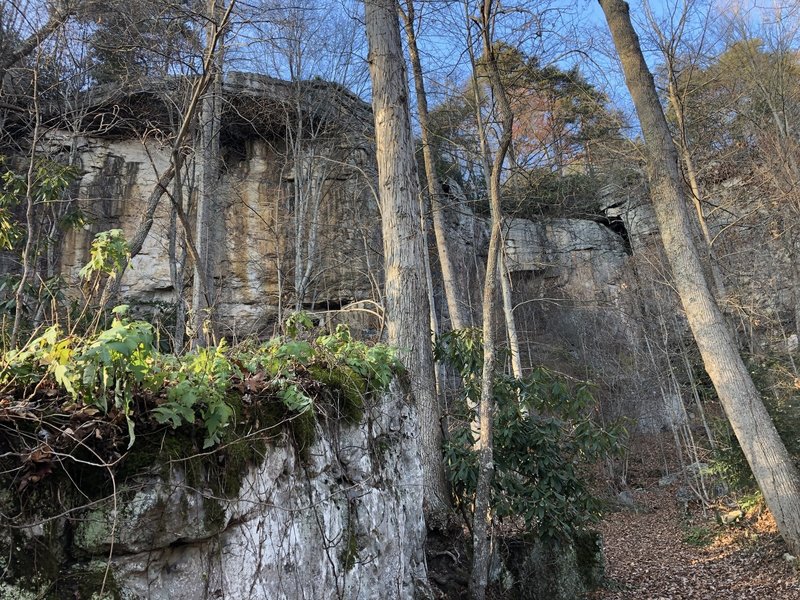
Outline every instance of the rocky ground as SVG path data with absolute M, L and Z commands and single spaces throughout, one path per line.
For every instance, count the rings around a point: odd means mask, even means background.
M 721 522 L 737 516 L 730 498 L 721 499 L 717 505 L 703 511 L 697 502 L 685 502 L 687 489 L 679 475 L 666 480 L 660 470 L 654 469 L 635 474 L 630 488 L 621 499 L 633 505 L 608 513 L 600 525 L 605 541 L 607 587 L 591 596 L 592 600 L 762 600 L 800 600 L 800 561 L 793 560 L 778 535 L 774 521 L 762 505 L 757 505 L 727 525 Z

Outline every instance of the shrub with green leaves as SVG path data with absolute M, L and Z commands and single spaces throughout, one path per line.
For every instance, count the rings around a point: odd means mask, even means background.
M 278 400 L 291 416 L 313 415 L 313 409 L 324 410 L 324 399 L 335 410 L 333 416 L 352 422 L 360 420 L 366 399 L 385 390 L 401 367 L 392 350 L 384 345 L 371 346 L 351 338 L 349 330 L 341 324 L 334 333 L 311 336 L 304 321 L 295 316 L 289 335 L 278 337 L 261 344 L 248 343 L 231 349 L 224 340 L 216 347 L 199 347 L 182 356 L 159 353 L 155 347 L 155 335 L 151 324 L 126 319 L 126 307 L 116 307 L 110 328 L 86 337 L 66 334 L 57 326 L 50 327 L 23 347 L 3 354 L 0 363 L 0 385 L 5 391 L 21 397 L 35 398 L 44 386 L 57 389 L 74 403 L 95 407 L 104 414 L 115 412 L 123 415 L 128 425 L 129 447 L 135 442 L 135 423 L 150 419 L 176 429 L 185 425 L 201 427 L 204 435 L 203 448 L 209 448 L 219 443 L 235 412 L 231 403 L 232 395 L 250 395 L 261 401 Z
M 596 520 L 599 515 L 599 505 L 589 492 L 586 474 L 581 470 L 600 458 L 621 448 L 625 438 L 624 428 L 619 424 L 604 430 L 592 418 L 594 401 L 586 385 L 571 383 L 540 367 L 523 379 L 517 379 L 503 373 L 496 373 L 494 380 L 494 474 L 491 505 L 496 518 L 509 519 L 511 524 L 521 521 L 525 529 L 541 538 L 555 538 L 570 535 Z M 475 420 L 474 408 L 479 401 L 482 363 L 482 347 L 479 330 L 470 329 L 452 332 L 442 337 L 437 348 L 437 357 L 456 369 L 462 377 L 464 384 L 459 413 L 452 416 L 455 423 L 444 450 L 455 503 L 468 508 L 473 505 L 477 481 L 478 461 L 474 447 L 476 440 L 470 424 Z
M 5 158 L 0 156 L 0 214 L 0 250 L 12 250 L 26 235 L 24 224 L 17 221 L 14 216 L 15 208 L 23 204 L 30 194 L 34 204 L 54 203 L 61 201 L 62 195 L 75 177 L 75 169 L 47 159 L 39 159 L 33 164 L 30 173 L 27 169 L 17 172 L 7 167 Z
M 109 275 L 119 271 L 130 258 L 130 252 L 122 230 L 118 229 L 113 229 L 106 231 L 102 231 L 96 234 L 90 249 L 90 261 L 78 272 L 83 279 L 89 279 L 94 275 L 100 273 Z
M 73 168 L 45 158 L 38 158 L 31 164 L 25 166 L 0 155 L 0 250 L 11 251 L 14 260 L 21 264 L 28 263 L 32 271 L 23 280 L 22 273 L 6 273 L 0 277 L 0 314 L 5 313 L 20 317 L 19 325 L 26 331 L 33 321 L 41 322 L 41 318 L 33 319 L 35 315 L 43 313 L 53 300 L 60 300 L 63 283 L 60 277 L 48 277 L 38 268 L 40 261 L 44 261 L 45 249 L 55 244 L 61 232 L 81 223 L 80 212 L 69 208 L 73 205 L 66 197 L 66 191 L 76 175 Z M 29 231 L 24 218 L 27 206 L 33 207 L 38 225 L 36 233 Z M 11 331 L 2 331 L 2 337 L 11 336 Z
M 226 398 L 232 378 L 241 374 L 228 357 L 228 345 L 223 339 L 216 347 L 199 347 L 179 358 L 168 354 L 159 354 L 152 369 L 149 383 L 153 392 L 161 389 L 165 398 L 151 413 L 157 422 L 171 425 L 174 430 L 184 424 L 202 423 L 205 431 L 203 448 L 208 448 L 220 442 L 222 433 L 234 412 Z
M 129 322 L 124 316 L 126 307 L 120 306 L 113 309 L 114 317 L 109 328 L 86 338 L 69 335 L 63 336 L 59 325 L 51 326 L 40 336 L 33 339 L 20 350 L 8 352 L 4 357 L 2 381 L 7 385 L 13 384 L 17 377 L 23 384 L 40 383 L 49 376 L 76 402 L 97 407 L 105 414 L 112 407 L 125 415 L 129 436 L 129 448 L 134 442 L 133 398 L 136 391 L 149 377 L 154 354 L 152 325 L 142 322 Z

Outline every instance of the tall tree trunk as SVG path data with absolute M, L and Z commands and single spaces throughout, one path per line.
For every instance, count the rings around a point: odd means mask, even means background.
M 724 282 L 717 257 L 713 247 L 713 240 L 704 213 L 702 205 L 702 193 L 696 171 L 687 140 L 683 104 L 678 96 L 672 64 L 668 58 L 668 65 L 670 81 L 668 87 L 668 99 L 674 110 L 678 131 L 678 146 L 691 192 L 691 198 L 697 217 L 697 222 L 700 228 L 705 244 L 705 248 L 712 276 L 715 296 L 718 302 L 724 302 L 726 295 Z
M 222 12 L 219 0 L 209 0 L 209 22 L 207 34 L 207 51 L 210 55 L 211 83 L 203 98 L 200 113 L 201 120 L 199 144 L 200 184 L 197 195 L 195 226 L 195 240 L 198 258 L 194 265 L 194 275 L 192 299 L 194 342 L 202 347 L 214 342 L 214 309 L 215 299 L 213 286 L 215 269 L 215 253 L 216 231 L 222 207 L 217 205 L 220 169 L 220 145 L 219 141 L 221 122 L 223 45 L 218 22 Z M 217 48 L 215 40 L 219 40 Z
M 513 301 L 511 281 L 511 274 L 507 267 L 506 257 L 504 252 L 505 244 L 503 242 L 498 259 L 499 262 L 498 267 L 502 294 L 504 319 L 505 321 L 513 376 L 521 380 L 523 374 L 519 338 L 516 326 L 516 322 L 513 310 Z
M 382 223 L 385 269 L 385 299 L 389 340 L 397 347 L 409 373 L 419 415 L 419 435 L 423 473 L 424 502 L 427 515 L 435 519 L 443 514 L 448 504 L 441 450 L 442 436 L 439 407 L 436 395 L 429 317 L 429 305 L 426 291 L 423 241 L 419 225 L 420 219 L 417 178 L 408 102 L 408 89 L 395 0 L 366 0 L 365 10 L 376 142 L 379 200 Z
M 493 387 L 496 364 L 496 337 L 495 311 L 497 303 L 498 277 L 505 276 L 500 272 L 501 258 L 501 175 L 506 156 L 511 146 L 513 126 L 513 113 L 504 89 L 497 64 L 492 37 L 495 15 L 496 0 L 483 0 L 481 7 L 481 25 L 483 58 L 494 102 L 499 112 L 498 118 L 500 130 L 497 149 L 495 153 L 489 180 L 489 194 L 492 225 L 483 294 L 483 363 L 479 412 L 480 436 L 477 445 L 479 467 L 473 524 L 473 560 L 470 581 L 470 595 L 475 600 L 483 600 L 488 582 L 488 572 L 491 559 L 491 513 L 490 500 L 494 473 L 493 450 L 493 420 L 494 406 Z M 486 148 L 486 140 L 482 138 L 482 143 Z
M 498 259 L 499 263 L 498 267 L 503 305 L 503 312 L 512 364 L 512 372 L 517 379 L 523 377 L 519 339 L 513 310 L 513 306 L 510 273 L 507 268 L 505 257 L 505 240 L 502 236 L 502 207 L 498 203 L 497 210 L 497 218 L 501 225 L 501 244 Z M 481 110 L 483 100 L 477 76 L 473 76 L 473 91 L 475 106 L 475 114 L 481 153 L 481 163 L 487 190 L 492 190 L 492 181 L 491 152 Z M 477 63 L 473 52 L 469 51 L 472 66 L 475 73 Z M 512 138 L 509 142 L 508 154 L 513 152 Z M 513 114 L 508 103 L 508 109 L 513 123 Z M 505 89 L 501 88 L 502 93 L 505 98 Z M 472 38 L 468 34 L 468 39 Z
M 631 23 L 628 5 L 622 0 L 599 0 L 609 26 L 639 118 L 648 157 L 648 174 L 653 202 L 666 254 L 672 269 L 676 287 L 706 368 L 734 431 L 784 539 L 795 555 L 800 554 L 800 478 L 766 410 L 738 351 L 705 279 L 697 251 L 694 245 L 678 163 L 678 158 L 653 80 L 642 54 L 638 38 Z
M 431 142 L 428 107 L 422 67 L 417 46 L 416 33 L 414 28 L 415 14 L 413 0 L 405 0 L 406 10 L 400 12 L 404 23 L 415 86 L 417 109 L 421 132 L 421 141 L 426 178 L 431 205 L 433 225 L 451 328 L 460 329 L 470 326 L 471 321 L 468 311 L 468 305 L 465 300 L 463 290 L 459 288 L 457 272 L 450 249 L 445 220 L 445 212 L 441 185 L 436 172 Z
M 173 288 L 175 312 L 175 326 L 173 334 L 173 349 L 176 354 L 182 354 L 184 349 L 185 329 L 185 321 L 184 282 L 186 255 L 185 239 L 180 239 L 177 223 L 177 211 L 173 206 L 170 212 L 169 235 L 170 278 Z

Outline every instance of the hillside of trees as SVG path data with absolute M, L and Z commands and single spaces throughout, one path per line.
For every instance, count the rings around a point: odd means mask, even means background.
M 154 2 L 150 0 L 9 0 L 0 5 L 0 482 L 0 597 L 127 597 L 112 581 L 139 547 L 117 531 L 117 498 L 128 503 L 144 473 L 180 480 L 206 495 L 204 530 L 166 543 L 169 549 L 215 540 L 248 519 L 243 481 L 281 447 L 284 483 L 307 477 L 290 500 L 321 507 L 315 531 L 331 543 L 317 549 L 287 524 L 285 536 L 328 566 L 302 584 L 329 598 L 368 598 L 392 540 L 368 538 L 399 531 L 415 545 L 390 555 L 408 568 L 387 598 L 694 598 L 712 594 L 714 577 L 728 577 L 745 591 L 715 597 L 800 597 L 794 564 L 800 554 L 800 353 L 800 11 L 794 6 L 763 8 L 689 0 L 672 5 L 605 0 L 596 3 L 400 0 Z M 713 553 L 713 567 L 695 572 L 678 569 L 645 585 L 639 564 L 695 562 L 697 549 L 726 541 L 736 550 Z M 387 520 L 368 533 L 355 508 L 370 494 L 397 501 L 410 525 Z M 112 499 L 110 543 L 88 544 L 82 517 Z M 761 566 L 743 578 L 730 567 L 734 556 Z M 91 563 L 102 567 L 90 586 L 74 574 Z M 268 575 L 258 589 L 297 598 Z M 340 432 L 359 446 L 360 459 L 339 446 Z

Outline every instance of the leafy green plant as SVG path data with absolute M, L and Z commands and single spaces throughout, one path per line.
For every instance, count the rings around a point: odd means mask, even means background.
M 34 397 L 43 384 L 59 388 L 76 404 L 93 406 L 103 413 L 116 411 L 124 416 L 128 425 L 129 448 L 135 441 L 134 423 L 148 418 L 176 429 L 184 425 L 202 427 L 204 449 L 220 444 L 235 413 L 231 394 L 250 395 L 250 402 L 280 402 L 285 415 L 306 442 L 313 433 L 315 408 L 321 398 L 336 407 L 335 416 L 351 421 L 360 419 L 366 398 L 385 389 L 401 368 L 391 349 L 383 345 L 371 346 L 352 339 L 346 327 L 340 326 L 332 333 L 302 340 L 305 329 L 286 327 L 293 335 L 276 338 L 260 345 L 250 343 L 231 349 L 224 340 L 218 346 L 197 348 L 182 357 L 159 353 L 155 347 L 155 334 L 151 324 L 126 319 L 127 306 L 113 309 L 114 317 L 110 327 L 90 336 L 65 335 L 58 326 L 51 327 L 19 349 L 4 353 L 0 362 L 0 384 L 6 390 Z M 147 414 L 135 412 L 148 406 Z
M 756 483 L 744 454 L 729 424 L 725 418 L 713 420 L 713 427 L 717 446 L 713 458 L 710 463 L 711 472 L 720 477 L 731 489 L 745 491 L 756 488 Z
M 225 340 L 215 347 L 200 347 L 178 360 L 169 355 L 162 355 L 151 376 L 151 387 L 156 388 L 163 386 L 166 390 L 166 400 L 153 410 L 153 415 L 158 423 L 170 423 L 174 429 L 185 423 L 193 424 L 197 416 L 205 429 L 204 449 L 219 443 L 222 433 L 234 412 L 226 399 L 231 377 L 239 373 L 227 356 L 228 350 Z
M 105 413 L 112 407 L 119 410 L 126 418 L 129 435 L 129 448 L 135 439 L 132 411 L 133 397 L 137 387 L 145 382 L 154 353 L 152 328 L 148 323 L 127 321 L 124 316 L 126 307 L 120 306 L 112 310 L 115 316 L 109 328 L 87 338 L 72 336 L 63 337 L 58 325 L 47 328 L 42 335 L 31 340 L 22 349 L 8 352 L 4 357 L 3 381 L 8 385 L 17 380 L 26 385 L 35 384 L 49 376 L 77 402 L 95 406 Z
M 24 236 L 24 232 L 20 224 L 15 221 L 13 212 L 15 208 L 24 199 L 27 187 L 25 178 L 11 171 L 7 171 L 1 176 L 2 184 L 0 191 L 0 249 L 11 250 Z
M 740 495 L 737 500 L 738 507 L 744 512 L 747 513 L 765 505 L 763 495 L 759 490 L 754 492 Z
M 110 327 L 96 335 L 77 355 L 74 362 L 76 377 L 70 380 L 67 367 L 64 367 L 65 374 L 61 382 L 76 400 L 80 398 L 85 403 L 95 405 L 108 413 L 110 399 L 114 406 L 125 415 L 129 434 L 129 448 L 134 442 L 135 438 L 132 414 L 133 395 L 137 385 L 143 384 L 147 375 L 154 351 L 153 346 L 154 337 L 152 327 L 149 323 L 137 321 L 131 322 L 124 319 L 124 312 L 119 306 L 113 310 L 115 315 Z
M 40 159 L 33 164 L 30 176 L 31 189 L 29 190 L 29 174 L 26 168 L 23 173 L 16 172 L 12 169 L 6 169 L 0 176 L 0 249 L 11 250 L 25 235 L 24 227 L 14 219 L 14 209 L 25 201 L 30 191 L 34 203 L 39 204 L 54 202 L 60 200 L 62 195 L 74 178 L 75 174 L 74 169 L 47 159 Z M 5 167 L 5 160 L 0 155 L 0 167 Z
M 68 337 L 61 340 L 61 330 L 59 326 L 55 325 L 48 328 L 40 335 L 29 340 L 22 348 L 10 350 L 3 355 L 2 364 L 2 383 L 5 388 L 13 388 L 24 389 L 32 385 L 36 385 L 50 374 L 71 393 L 72 387 L 71 380 L 67 374 L 67 366 L 73 357 L 75 340 Z
M 112 229 L 97 233 L 91 245 L 89 262 L 78 272 L 81 278 L 88 281 L 97 276 L 102 275 L 112 276 L 122 270 L 130 259 L 130 251 L 121 229 Z
M 494 383 L 494 477 L 491 504 L 497 518 L 522 519 L 527 530 L 542 538 L 554 538 L 572 534 L 595 520 L 599 514 L 599 504 L 591 495 L 581 469 L 623 445 L 625 430 L 620 424 L 604 430 L 591 419 L 594 401 L 586 385 L 569 384 L 549 371 L 539 368 L 526 378 L 518 379 L 496 372 Z M 481 347 L 476 332 L 457 331 L 443 336 L 436 355 L 447 360 L 462 376 L 465 382 L 460 412 L 444 450 L 455 502 L 467 508 L 473 504 L 477 480 L 478 463 L 473 432 L 470 426 L 476 416 L 469 406 L 476 406 L 480 391 Z
M 0 313 L 13 313 L 15 320 L 14 332 L 9 332 L 10 336 L 28 330 L 31 325 L 32 317 L 38 314 L 37 325 L 46 320 L 41 318 L 51 301 L 60 299 L 60 277 L 45 278 L 38 268 L 45 248 L 53 243 L 58 234 L 49 226 L 38 229 L 36 235 L 23 244 L 30 233 L 22 216 L 27 212 L 24 207 L 29 206 L 35 211 L 37 222 L 41 216 L 47 220 L 61 212 L 63 207 L 69 204 L 64 194 L 75 175 L 74 169 L 51 160 L 40 158 L 15 172 L 13 163 L 0 156 L 0 250 L 13 251 L 19 263 L 29 265 L 30 271 L 23 282 L 21 273 L 6 274 L 0 278 Z M 71 225 L 59 221 L 57 230 Z

